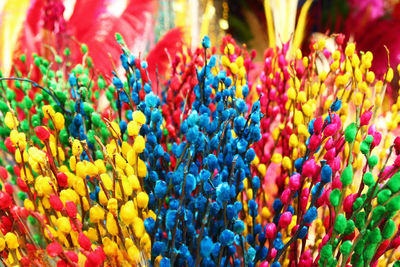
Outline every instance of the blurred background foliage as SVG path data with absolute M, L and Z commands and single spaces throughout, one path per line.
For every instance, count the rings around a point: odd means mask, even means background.
M 262 61 L 265 48 L 290 42 L 294 48 L 300 47 L 307 50 L 311 42 L 317 38 L 319 33 L 328 34 L 335 32 L 345 34 L 346 38 L 355 41 L 360 49 L 365 51 L 370 50 L 375 56 L 374 70 L 378 75 L 382 74 L 387 65 L 385 44 L 391 52 L 390 58 L 392 66 L 400 63 L 400 2 L 395 0 L 214 0 L 74 0 L 1 0 L 0 5 L 0 57 L 1 69 L 4 74 L 10 73 L 12 59 L 22 53 L 48 53 L 39 44 L 44 43 L 59 50 L 82 43 L 87 44 L 95 63 L 107 61 L 119 51 L 113 39 L 115 32 L 121 32 L 126 38 L 130 49 L 146 54 L 172 29 L 179 28 L 174 37 L 193 49 L 199 45 L 201 37 L 207 34 L 217 47 L 226 33 L 230 34 L 238 41 L 257 51 L 257 60 Z

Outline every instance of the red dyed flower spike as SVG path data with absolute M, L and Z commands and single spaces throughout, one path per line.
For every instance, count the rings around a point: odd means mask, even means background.
M 54 210 L 59 211 L 59 212 L 63 210 L 64 206 L 62 202 L 59 197 L 53 194 L 51 194 L 49 200 L 50 204 Z
M 80 234 L 79 232 L 78 240 L 80 247 L 84 249 L 85 250 L 90 251 L 91 249 L 91 244 L 92 246 L 91 242 L 87 236 L 81 232 Z
M 61 245 L 60 244 L 56 242 L 54 242 L 50 243 L 47 247 L 47 249 L 46 249 L 49 256 L 54 257 L 58 256 L 61 252 L 62 254 L 63 249 Z
M 76 218 L 77 212 L 77 208 L 75 204 L 71 201 L 66 201 L 65 205 L 67 213 L 70 218 Z
M 12 199 L 8 193 L 1 191 L 0 192 L 0 209 L 3 209 L 1 210 L 8 208 L 12 203 Z
M 57 177 L 58 185 L 61 187 L 67 187 L 68 185 L 68 178 L 66 174 L 62 173 L 57 173 Z
M 41 141 L 45 141 L 49 139 L 50 135 L 49 131 L 45 128 L 41 126 L 36 126 L 34 130 L 36 135 Z
M 5 167 L 1 166 L 0 167 L 0 177 L 5 180 L 6 179 L 8 178 L 8 173 Z

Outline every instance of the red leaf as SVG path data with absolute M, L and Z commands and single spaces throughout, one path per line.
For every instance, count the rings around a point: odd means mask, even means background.
M 41 26 L 41 21 L 42 15 L 44 11 L 43 9 L 45 4 L 45 0 L 33 0 L 28 11 L 25 25 L 24 25 L 20 40 L 20 47 L 24 49 L 24 52 L 29 52 L 28 56 L 33 52 L 39 52 L 39 45 L 42 43 L 36 37 L 39 33 Z
M 172 57 L 171 61 L 176 53 L 181 50 L 182 46 L 183 38 L 183 31 L 179 28 L 173 28 L 166 33 L 150 51 L 147 57 L 149 77 L 153 84 L 156 84 L 157 79 L 156 78 L 156 68 L 160 76 L 165 76 L 168 68 L 169 63 L 168 53 Z
M 74 7 L 74 10 L 68 22 L 68 27 L 73 30 L 75 35 L 80 38 L 85 35 L 85 34 L 92 26 L 95 27 L 98 21 L 99 17 L 107 11 L 107 0 L 86 0 L 84 1 L 77 1 Z
M 31 54 L 36 53 L 40 55 L 48 49 L 43 50 L 42 44 L 45 43 L 56 48 L 60 54 L 65 47 L 61 47 L 50 40 L 62 40 L 62 44 L 71 49 L 71 60 L 73 65 L 82 62 L 81 54 L 74 39 L 81 43 L 85 43 L 89 48 L 89 53 L 97 70 L 104 74 L 110 73 L 112 69 L 112 65 L 110 60 L 110 56 L 115 59 L 119 58 L 120 48 L 115 39 L 115 33 L 120 32 L 126 39 L 127 47 L 144 50 L 147 43 L 151 39 L 153 19 L 151 15 L 155 12 L 157 2 L 154 0 L 128 0 L 125 9 L 119 17 L 114 16 L 108 12 L 107 6 L 113 0 L 94 0 L 76 1 L 72 15 L 66 23 L 66 28 L 64 32 L 53 33 L 56 37 L 46 38 L 42 33 L 43 17 L 46 1 L 42 0 L 34 0 L 28 13 L 26 23 L 21 34 L 19 46 L 19 51 L 27 54 L 27 64 L 31 63 Z M 137 45 L 142 42 L 142 46 Z
M 104 1 L 92 1 L 94 6 L 93 11 L 89 12 L 87 19 L 86 13 L 81 11 L 81 7 L 75 7 L 77 13 L 75 20 L 75 15 L 72 15 L 71 19 L 67 22 L 67 26 L 71 34 L 81 43 L 86 43 L 89 48 L 89 56 L 91 56 L 96 69 L 104 74 L 108 74 L 112 69 L 112 65 L 110 61 L 110 56 L 115 59 L 119 58 L 121 50 L 115 39 L 115 33 L 119 32 L 125 39 L 126 43 L 129 48 L 133 48 L 139 42 L 150 39 L 151 28 L 152 19 L 151 15 L 157 6 L 154 0 L 129 0 L 126 8 L 119 18 L 105 12 L 104 7 Z

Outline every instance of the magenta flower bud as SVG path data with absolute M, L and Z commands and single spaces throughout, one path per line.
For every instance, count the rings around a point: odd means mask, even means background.
M 275 238 L 276 226 L 274 223 L 270 223 L 266 225 L 265 232 L 266 236 L 268 239 L 272 239 Z
M 340 188 L 338 189 L 342 188 L 342 182 L 340 180 L 340 176 L 338 173 L 335 178 L 332 181 L 332 189 L 333 189 Z
M 261 157 L 261 162 L 263 163 L 267 163 L 269 161 L 270 157 L 264 156 Z
M 303 211 L 301 212 L 305 212 L 308 204 L 308 196 L 302 196 L 300 199 L 300 209 Z
M 343 210 L 348 213 L 352 212 L 353 210 L 353 204 L 356 198 L 357 198 L 357 194 L 352 194 L 348 195 L 344 200 L 343 205 Z
M 400 167 L 400 155 L 397 155 L 396 159 L 395 160 L 393 165 L 397 167 Z
M 260 99 L 260 105 L 263 106 L 267 106 L 267 102 L 268 102 L 266 95 L 264 93 Z
M 296 67 L 296 71 L 297 75 L 299 75 L 300 78 L 304 73 L 305 69 L 303 65 L 302 64 L 298 64 Z
M 272 116 L 275 116 L 273 117 L 277 116 L 278 112 L 279 114 L 279 110 L 278 106 L 274 106 L 272 110 Z
M 282 213 L 279 220 L 279 226 L 283 229 L 287 228 L 289 224 L 290 224 L 292 220 L 292 216 L 291 212 L 287 211 L 287 212 Z
M 287 204 L 290 200 L 290 196 L 291 192 L 289 188 L 287 188 L 282 192 L 281 199 L 281 200 L 283 204 Z
M 336 155 L 336 149 L 334 148 L 330 149 L 329 149 L 324 156 L 324 160 L 325 159 L 328 161 L 330 161 L 334 159 Z
M 286 80 L 290 79 L 290 75 L 287 69 L 288 68 L 283 68 L 283 73 L 285 81 Z
M 342 137 L 336 142 L 336 147 L 335 145 L 336 151 L 340 152 L 344 147 L 345 139 L 346 138 Z
M 303 164 L 302 173 L 304 176 L 309 177 L 313 177 L 316 172 L 316 168 L 315 159 L 309 159 Z
M 271 257 L 274 258 L 276 256 L 277 252 L 277 251 L 274 247 L 271 251 Z
M 301 256 L 301 258 L 307 259 L 312 258 L 311 251 L 310 249 L 306 250 Z
M 382 136 L 380 132 L 376 132 L 373 134 L 373 138 L 372 147 L 375 147 L 379 145 L 381 141 L 382 137 Z
M 304 188 L 306 189 L 303 189 L 300 199 L 300 208 L 304 213 L 306 209 L 308 204 L 309 188 Z
M 331 167 L 333 172 L 335 172 L 341 169 L 341 160 L 340 156 L 337 156 L 330 164 Z
M 267 119 L 263 119 L 261 122 L 261 129 L 267 129 L 268 125 L 269 127 L 270 122 L 269 118 L 265 118 Z
M 269 148 L 267 143 L 266 145 L 265 143 L 263 151 L 264 152 L 264 156 L 268 159 L 272 158 L 271 157 L 271 155 L 269 151 L 271 150 Z
M 282 46 L 282 50 L 281 50 L 283 55 L 286 55 L 290 47 L 290 42 L 285 42 L 287 43 L 283 43 Z
M 321 133 L 323 125 L 323 121 L 322 117 L 318 117 L 314 122 L 313 127 L 314 125 L 314 133 L 318 135 L 320 133 Z
M 395 149 L 396 155 L 399 155 L 400 153 L 400 138 L 398 135 L 395 139 L 393 145 L 394 143 L 394 147 Z
M 269 57 L 268 56 L 265 60 L 264 69 L 265 73 L 270 73 L 272 69 L 272 59 Z
M 278 84 L 278 83 L 280 80 L 280 74 L 277 70 L 275 73 L 275 75 L 272 82 L 273 82 L 274 85 Z
M 290 190 L 295 191 L 296 191 L 300 188 L 301 180 L 301 175 L 298 173 L 296 173 L 292 175 L 289 179 L 289 186 Z
M 269 137 L 269 133 L 263 133 L 262 136 L 262 140 L 266 142 L 267 141 Z
M 315 135 L 312 135 L 309 141 L 308 148 L 312 151 L 316 151 L 320 145 L 321 141 L 321 137 L 319 135 L 313 134 Z
M 309 194 L 309 190 L 311 190 L 307 187 L 303 189 L 301 193 L 301 197 L 306 196 L 310 195 Z
M 371 112 L 373 111 L 368 110 L 366 111 L 361 115 L 360 120 L 360 126 L 368 125 L 373 113 Z
M 321 170 L 321 166 L 319 165 L 315 165 L 315 171 L 313 177 L 312 175 L 312 180 L 314 184 L 320 182 L 320 176 L 319 174 Z
M 395 166 L 387 166 L 382 174 L 382 178 L 383 176 L 385 180 L 391 178 L 393 176 L 394 172 L 392 172 L 392 171 L 394 167 Z M 391 173 L 393 174 L 390 174 Z
M 326 202 L 327 195 L 327 191 L 325 190 L 324 190 L 319 198 L 317 199 L 316 206 L 319 207 L 323 206 Z
M 271 100 L 275 100 L 276 98 L 277 93 L 275 89 L 271 89 L 269 93 L 269 99 Z
M 259 95 L 262 93 L 262 87 L 259 83 L 256 87 L 256 90 Z M 266 76 L 261 75 L 260 79 L 263 79 L 261 78 Z M 263 82 L 265 82 L 265 77 L 264 80 Z
M 321 247 L 325 245 L 329 241 L 330 237 L 329 233 L 328 235 L 327 233 L 323 238 L 321 244 L 320 243 Z
M 332 136 L 337 132 L 338 128 L 336 124 L 334 123 L 330 123 L 332 124 L 327 125 L 324 130 L 324 132 L 323 132 L 325 136 Z
M 304 256 L 305 252 L 304 253 L 300 255 L 299 263 L 298 266 L 311 266 L 313 265 L 313 261 L 312 257 L 311 260 L 306 256 Z M 307 238 L 308 234 L 308 232 L 306 236 Z
M 286 65 L 286 61 L 284 55 L 282 54 L 280 54 L 278 58 L 278 63 L 281 69 L 285 70 L 286 68 L 283 67 Z
M 332 138 L 328 138 L 326 142 L 324 147 L 326 151 L 327 149 L 327 151 L 329 150 L 334 146 L 334 142 Z
M 338 114 L 336 113 L 334 113 L 332 117 L 333 117 L 332 120 L 333 124 L 336 124 L 338 130 L 341 129 L 342 125 L 342 122 Z
M 376 125 L 375 124 L 371 124 L 368 129 L 368 135 L 372 135 L 372 137 L 377 130 L 376 129 Z
M 294 235 L 297 230 L 298 230 L 299 226 L 297 223 L 292 229 L 291 232 L 292 235 Z M 291 256 L 292 255 L 289 255 L 289 259 Z
M 323 51 L 322 51 L 325 57 L 328 58 L 331 56 L 331 53 L 328 49 L 324 48 Z
M 311 262 L 309 259 L 300 259 L 299 264 L 299 266 L 312 266 L 313 263 L 311 258 Z

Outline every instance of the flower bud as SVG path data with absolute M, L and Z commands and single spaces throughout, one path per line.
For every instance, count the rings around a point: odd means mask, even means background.
M 330 123 L 332 124 L 327 125 L 324 130 L 324 135 L 327 136 L 332 136 L 337 132 L 338 128 L 336 124 L 334 123 Z
M 307 224 L 311 223 L 313 221 L 317 218 L 318 214 L 317 208 L 315 207 L 311 207 L 306 213 L 303 217 L 304 222 Z
M 313 134 L 309 140 L 308 148 L 312 151 L 316 151 L 320 145 L 321 143 L 321 137 L 318 135 L 314 134 L 314 136 Z
M 330 166 L 326 164 L 327 165 L 324 165 L 321 169 L 321 180 L 323 183 L 327 183 L 331 181 L 332 174 L 332 170 Z
M 108 231 L 111 235 L 116 236 L 118 234 L 118 230 L 117 223 L 112 213 L 110 212 L 108 212 L 107 215 L 106 226 Z
M 63 248 L 62 247 L 58 242 L 55 241 L 49 244 L 48 244 L 46 249 L 47 253 L 50 257 L 56 257 L 62 253 L 63 252 Z
M 147 193 L 143 192 L 139 192 L 137 196 L 137 201 L 139 209 L 140 208 L 146 208 L 148 204 L 149 200 L 149 195 L 148 197 Z
M 54 116 L 54 124 L 56 125 L 54 125 L 57 130 L 60 131 L 63 129 L 64 129 L 65 122 L 65 118 L 64 118 L 63 114 L 59 113 L 58 111 Z
M 64 207 L 64 206 L 61 200 L 60 199 L 57 195 L 51 194 L 49 198 L 49 200 L 51 207 L 55 210 L 61 212 Z
M 371 112 L 373 111 L 368 110 L 366 111 L 361 115 L 360 120 L 360 126 L 368 125 L 373 113 Z
M 116 213 L 116 212 L 118 209 L 118 203 L 117 199 L 113 198 L 110 198 L 108 201 L 107 205 L 107 209 L 112 213 Z
M 346 167 L 342 173 L 340 179 L 343 185 L 343 186 L 347 186 L 351 184 L 353 180 L 353 170 L 351 165 L 350 165 Z
M 268 223 L 265 228 L 265 233 L 267 238 L 270 239 L 274 238 L 275 236 L 276 229 L 276 225 L 273 223 Z
M 279 226 L 283 229 L 287 228 L 291 222 L 292 220 L 292 216 L 291 212 L 287 212 L 289 211 L 282 213 L 279 220 Z
M 59 173 L 57 173 L 57 181 L 59 186 L 64 188 L 68 186 L 68 178 L 66 174 L 61 172 Z
M 346 227 L 347 221 L 345 217 L 341 212 L 336 218 L 335 221 L 334 226 L 334 230 L 339 233 L 342 234 L 344 233 Z
M 290 190 L 295 191 L 297 191 L 300 187 L 301 180 L 300 182 L 301 175 L 298 173 L 296 173 L 292 175 L 289 179 L 289 186 Z
M 45 128 L 41 126 L 36 126 L 34 130 L 36 135 L 41 141 L 45 141 L 49 139 L 50 135 L 49 131 Z
M 61 217 L 57 219 L 57 226 L 59 230 L 66 234 L 69 234 L 71 231 L 71 224 L 68 218 L 64 217 Z
M 90 218 L 91 222 L 95 223 L 99 222 L 99 221 L 104 219 L 105 213 L 103 209 L 99 206 L 95 206 L 90 209 Z
M 312 178 L 315 174 L 317 170 L 315 162 L 315 159 L 309 159 L 303 164 L 302 173 L 304 176 Z
M 357 195 L 355 194 L 351 194 L 349 195 L 344 199 L 343 206 L 343 211 L 347 212 L 348 213 L 353 211 L 353 204 L 357 197 Z
M 289 202 L 290 200 L 290 198 L 291 192 L 289 188 L 287 188 L 282 192 L 281 199 L 282 203 L 285 204 Z
M 70 201 L 66 201 L 65 203 L 65 207 L 68 215 L 70 218 L 76 218 L 77 214 L 77 208 L 74 202 Z
M 134 206 L 133 201 L 128 201 L 126 204 L 121 207 L 120 216 L 121 219 L 123 223 L 128 225 L 129 224 L 133 223 L 134 219 L 137 215 L 137 211 Z
M 83 148 L 79 140 L 77 139 L 75 139 L 72 144 L 72 153 L 75 157 L 80 155 L 83 151 Z
M 135 139 L 134 143 L 133 148 L 137 154 L 142 153 L 145 147 L 145 141 L 143 137 L 144 136 L 138 135 Z
M 78 242 L 81 248 L 83 248 L 85 250 L 89 251 L 91 250 L 91 246 L 92 244 L 90 240 L 84 233 L 80 232 L 78 236 Z

